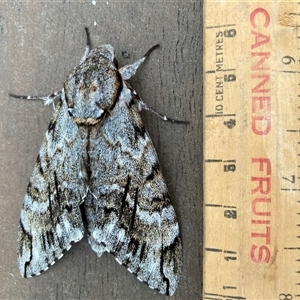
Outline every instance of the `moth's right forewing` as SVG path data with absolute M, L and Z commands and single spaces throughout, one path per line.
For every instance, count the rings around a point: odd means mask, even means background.
M 177 288 L 182 268 L 182 248 L 179 227 L 175 212 L 170 200 L 166 184 L 160 170 L 158 158 L 150 137 L 143 125 L 138 109 L 133 101 L 125 101 L 125 93 L 129 95 L 125 89 L 113 111 L 101 126 L 95 126 L 91 131 L 89 152 L 91 172 L 90 189 L 94 196 L 87 197 L 84 205 L 89 241 L 93 249 L 99 256 L 105 251 L 112 253 L 118 262 L 123 265 L 141 281 L 146 283 L 149 287 L 155 289 L 164 294 L 172 295 Z

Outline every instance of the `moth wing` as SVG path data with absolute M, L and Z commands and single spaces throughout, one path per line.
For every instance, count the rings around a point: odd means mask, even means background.
M 23 277 L 30 277 L 34 275 L 38 275 L 45 270 L 63 255 L 64 251 L 69 249 L 72 243 L 80 240 L 84 234 L 84 227 L 79 206 L 87 189 L 81 175 L 80 157 L 81 149 L 81 141 L 78 133 L 78 129 L 68 115 L 67 108 L 63 94 L 49 126 L 39 153 L 27 190 L 21 212 L 18 234 L 18 259 L 20 272 Z
M 125 265 L 131 273 L 135 274 L 140 281 L 147 283 L 150 287 L 158 290 L 162 293 L 173 295 L 177 287 L 182 267 L 182 248 L 178 224 L 175 212 L 170 200 L 166 185 L 161 173 L 157 155 L 151 140 L 142 123 L 137 107 L 133 103 L 128 104 L 124 101 L 119 101 L 114 110 L 90 140 L 91 176 L 90 189 L 92 193 L 85 199 L 84 206 L 89 235 L 89 241 L 93 250 L 100 256 L 105 251 L 111 252 L 119 263 Z

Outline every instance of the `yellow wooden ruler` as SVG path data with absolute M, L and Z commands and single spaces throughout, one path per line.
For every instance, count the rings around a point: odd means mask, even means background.
M 217 300 L 226 299 L 274 299 L 285 300 L 300 299 L 300 1 L 211 1 L 204 1 L 204 255 L 204 272 L 203 299 Z

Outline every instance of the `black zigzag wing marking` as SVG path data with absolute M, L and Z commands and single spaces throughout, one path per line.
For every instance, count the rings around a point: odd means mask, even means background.
M 82 144 L 78 131 L 77 125 L 72 121 L 68 115 L 64 95 L 63 96 L 55 112 L 50 124 L 39 153 L 24 199 L 19 226 L 18 239 L 18 259 L 20 272 L 23 277 L 30 277 L 39 274 L 53 264 L 57 259 L 61 258 L 64 252 L 70 248 L 72 243 L 80 240 L 84 234 L 84 228 L 79 207 L 87 188 L 84 179 L 85 175 L 82 172 L 79 156 L 81 152 Z
M 135 274 L 140 281 L 147 283 L 150 287 L 158 290 L 162 293 L 172 295 L 175 291 L 178 284 L 182 266 L 182 248 L 178 224 L 173 206 L 172 207 L 166 185 L 161 173 L 157 155 L 151 140 L 141 121 L 137 107 L 129 101 L 120 100 L 109 117 L 101 125 L 93 128 L 90 135 L 90 142 L 89 155 L 91 162 L 91 168 L 90 189 L 94 196 L 86 197 L 84 204 L 91 247 L 99 256 L 105 251 L 111 252 L 119 263 L 125 265 L 131 273 Z

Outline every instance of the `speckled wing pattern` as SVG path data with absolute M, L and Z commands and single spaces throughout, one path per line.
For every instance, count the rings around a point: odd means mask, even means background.
M 142 123 L 138 111 L 134 105 L 130 107 L 124 102 L 118 105 L 110 117 L 102 126 L 100 132 L 95 131 L 90 144 L 90 156 L 95 163 L 91 164 L 93 174 L 90 180 L 90 188 L 94 196 L 89 195 L 84 203 L 85 212 L 89 235 L 89 241 L 93 249 L 99 256 L 105 251 L 112 253 L 118 262 L 126 266 L 130 272 L 136 274 L 139 280 L 146 282 L 151 288 L 158 289 L 161 293 L 173 294 L 178 284 L 181 267 L 181 243 L 179 235 L 179 229 L 174 209 L 171 204 L 167 188 L 161 173 L 157 156 L 150 138 Z M 122 134 L 123 129 L 126 128 L 126 135 Z M 99 167 L 98 161 L 103 162 L 101 167 Z
M 48 104 L 59 97 L 58 104 L 38 156 L 36 164 L 27 189 L 21 214 L 18 240 L 19 268 L 22 276 L 27 277 L 40 274 L 62 256 L 64 252 L 70 248 L 72 243 L 80 240 L 87 231 L 92 249 L 100 256 L 104 252 L 111 252 L 118 262 L 123 265 L 141 281 L 164 294 L 172 295 L 177 288 L 182 266 L 182 248 L 178 224 L 165 182 L 161 173 L 157 155 L 151 140 L 142 123 L 139 111 L 144 108 L 149 109 L 125 80 L 133 76 L 140 65 L 154 48 L 150 49 L 145 56 L 136 62 L 118 70 L 115 65 L 113 48 L 108 44 L 89 51 L 88 47 L 79 65 L 70 72 L 61 91 L 45 97 L 30 97 L 43 99 Z M 11 95 L 20 98 L 26 97 Z
M 63 255 L 64 251 L 71 247 L 71 243 L 79 241 L 84 236 L 84 227 L 80 210 L 80 205 L 87 189 L 83 173 L 80 177 L 81 168 L 79 159 L 82 148 L 77 126 L 68 116 L 66 118 L 67 110 L 66 104 L 61 101 L 58 105 L 45 137 L 36 162 L 32 176 L 28 185 L 22 208 L 19 227 L 18 242 L 19 266 L 20 272 L 23 277 L 30 277 L 34 275 L 38 275 L 45 270 Z

